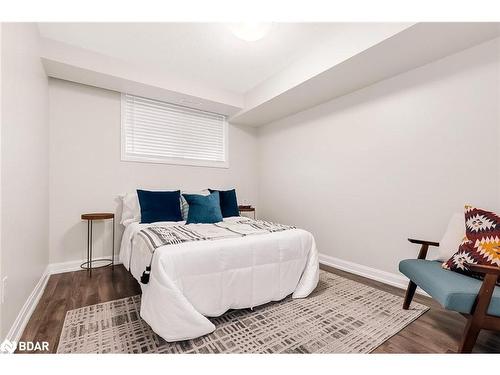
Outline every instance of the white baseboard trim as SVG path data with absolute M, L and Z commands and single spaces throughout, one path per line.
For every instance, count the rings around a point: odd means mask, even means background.
M 52 263 L 48 265 L 48 271 L 50 275 L 68 272 L 80 271 L 82 270 L 81 265 L 83 263 L 87 260 L 86 259 L 84 260 L 70 261 L 66 262 Z M 115 261 L 115 265 L 121 264 L 121 262 L 117 261 Z
M 377 281 L 402 289 L 407 289 L 409 279 L 402 275 L 392 273 L 363 265 L 333 257 L 325 254 L 319 254 L 319 258 L 320 264 L 322 264 L 364 277 Z M 429 295 L 419 288 L 417 288 L 417 293 L 427 296 Z
M 24 330 L 44 291 L 50 276 L 54 274 L 83 270 L 79 266 L 86 260 L 79 260 L 77 261 L 73 261 L 48 264 L 36 286 L 24 304 L 5 338 L 7 340 L 18 342 Z M 121 262 L 115 262 L 115 265 L 121 264 Z
M 18 342 L 28 322 L 40 299 L 44 291 L 50 276 L 47 266 L 40 279 L 32 292 L 21 309 L 12 326 L 7 334 L 6 339 L 13 341 Z
M 79 260 L 77 261 L 70 261 L 66 262 L 50 263 L 48 266 L 49 274 L 56 274 L 81 270 L 80 265 L 85 261 L 83 260 Z

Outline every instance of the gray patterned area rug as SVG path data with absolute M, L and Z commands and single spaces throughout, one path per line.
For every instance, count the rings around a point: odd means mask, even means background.
M 414 302 L 410 310 L 402 310 L 402 298 L 328 272 L 321 271 L 319 284 L 313 293 L 305 299 L 292 299 L 288 297 L 281 301 L 266 304 L 255 308 L 229 311 L 220 317 L 210 319 L 217 327 L 214 332 L 200 338 L 172 343 L 167 342 L 153 332 L 146 322 L 140 318 L 140 295 L 72 310 L 67 312 L 58 347 L 57 353 L 368 353 L 427 311 L 428 307 Z

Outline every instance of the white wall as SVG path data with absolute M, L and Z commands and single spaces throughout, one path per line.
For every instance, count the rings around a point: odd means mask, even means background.
M 2 278 L 8 276 L 8 284 L 5 302 L 2 306 L 2 328 L 1 337 L 5 336 L 23 305 L 39 280 L 48 262 L 48 88 L 47 79 L 39 58 L 39 39 L 38 30 L 35 24 L 14 24 L 4 23 L 2 27 L 1 42 L 2 63 L 1 68 L 2 81 L 1 86 L 2 109 L 1 118 L 1 252 Z
M 464 203 L 468 202 L 489 209 L 500 209 L 499 66 L 499 39 L 475 47 L 263 127 L 259 131 L 259 203 L 261 216 L 284 223 L 292 223 L 310 230 L 315 235 L 320 253 L 396 274 L 399 260 L 415 256 L 418 249 L 407 243 L 406 238 L 412 236 L 439 241 L 452 212 L 461 211 Z
M 257 174 L 256 137 L 255 130 L 229 126 L 229 169 L 126 162 L 120 161 L 120 93 L 55 79 L 49 79 L 50 123 L 50 263 L 78 260 L 86 257 L 87 226 L 80 219 L 81 213 L 96 211 L 112 211 L 119 216 L 121 209 L 116 199 L 118 195 L 138 188 L 153 189 L 192 189 L 197 190 L 209 187 L 229 188 L 236 187 L 239 199 L 254 203 L 257 199 Z M 110 253 L 111 239 L 111 224 L 96 223 L 94 229 L 95 250 L 97 256 Z M 117 223 L 117 234 L 116 249 L 118 249 L 122 226 Z

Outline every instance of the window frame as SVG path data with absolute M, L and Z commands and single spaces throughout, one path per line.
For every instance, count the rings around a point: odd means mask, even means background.
M 164 164 L 184 166 L 192 166 L 216 168 L 229 168 L 229 133 L 227 116 L 213 112 L 201 110 L 177 104 L 131 94 L 121 93 L 120 102 L 120 114 L 121 150 L 121 161 L 146 163 L 155 164 Z M 128 154 L 126 150 L 126 131 L 125 127 L 126 95 L 152 100 L 167 104 L 185 108 L 196 111 L 213 113 L 223 117 L 223 143 L 224 161 L 217 161 L 191 158 L 171 157 L 156 157 L 133 155 Z

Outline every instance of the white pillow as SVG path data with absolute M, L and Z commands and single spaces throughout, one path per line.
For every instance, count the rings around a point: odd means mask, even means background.
M 181 212 L 183 220 L 187 220 L 189 208 L 189 206 L 187 202 L 182 195 L 183 194 L 194 194 L 206 196 L 210 195 L 210 191 L 207 189 L 203 189 L 205 190 L 195 191 L 181 191 Z
M 457 251 L 464 237 L 466 232 L 465 227 L 465 219 L 463 213 L 455 213 L 451 218 L 449 222 L 445 233 L 440 242 L 439 241 L 438 257 L 437 259 L 444 262 L 450 259 Z
M 120 196 L 122 200 L 122 208 L 123 206 L 122 213 L 121 222 L 125 227 L 134 222 L 141 222 L 141 213 L 138 198 L 136 190 L 135 192 L 130 193 Z

